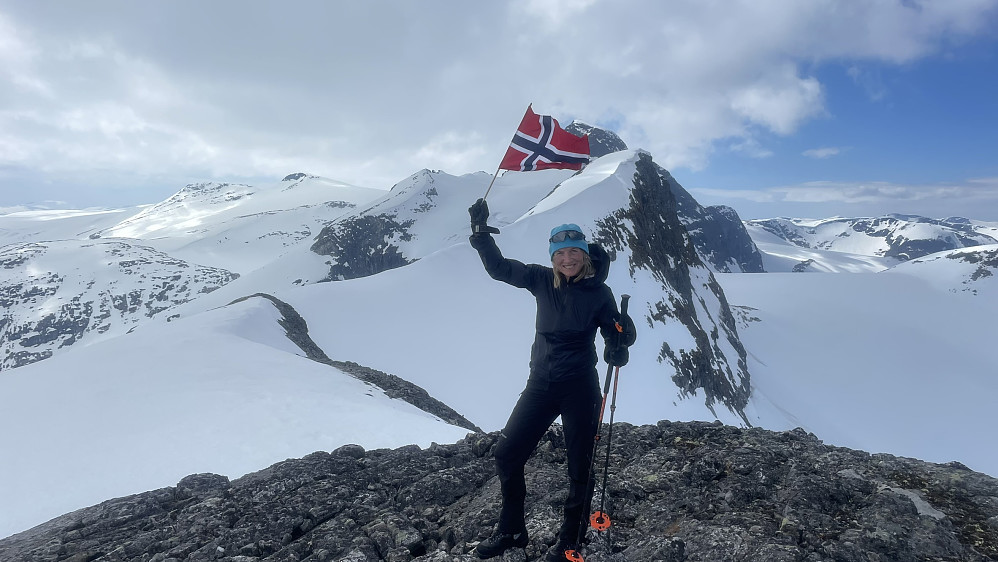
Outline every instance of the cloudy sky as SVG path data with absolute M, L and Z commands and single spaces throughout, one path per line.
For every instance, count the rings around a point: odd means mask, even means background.
M 45 1 L 0 0 L 0 208 L 32 204 L 77 207 L 158 203 L 191 181 L 272 182 L 299 170 L 367 187 L 386 188 L 423 167 L 455 173 L 494 171 L 527 105 L 566 124 L 575 119 L 616 131 L 630 147 L 646 149 L 704 204 L 730 204 L 745 218 L 855 216 L 894 212 L 998 220 L 998 0 L 517 0 L 489 2 L 426 0 L 264 2 L 260 0 Z

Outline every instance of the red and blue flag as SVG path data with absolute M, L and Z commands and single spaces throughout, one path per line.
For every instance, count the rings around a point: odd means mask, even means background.
M 524 116 L 499 167 L 504 170 L 521 171 L 530 171 L 548 169 L 570 169 L 579 170 L 589 162 L 590 154 L 588 135 L 580 137 L 566 131 L 560 127 L 557 120 L 550 116 L 535 114 L 529 105 Z

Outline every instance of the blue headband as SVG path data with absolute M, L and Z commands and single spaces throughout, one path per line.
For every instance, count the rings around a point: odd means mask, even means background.
M 588 244 L 579 226 L 575 224 L 569 223 L 555 227 L 551 231 L 551 237 L 549 240 L 549 254 L 553 258 L 554 253 L 560 249 L 571 247 L 579 248 L 588 254 Z

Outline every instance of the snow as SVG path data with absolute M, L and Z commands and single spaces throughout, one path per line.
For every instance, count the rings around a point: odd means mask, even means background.
M 278 315 L 271 301 L 257 298 L 166 324 L 149 324 L 126 335 L 3 373 L 0 377 L 0 447 L 5 453 L 0 469 L 0 535 L 6 536 L 72 510 L 116 497 L 172 485 L 190 473 L 213 472 L 234 478 L 290 458 L 355 442 L 369 449 L 453 442 L 468 434 L 402 401 L 390 399 L 377 389 L 328 366 L 304 358 L 276 322 Z
M 241 277 L 174 310 L 59 351 L 50 359 L 0 373 L 0 538 L 57 516 L 110 498 L 172 485 L 190 473 L 211 472 L 235 478 L 285 459 L 356 442 L 369 449 L 456 441 L 468 433 L 333 368 L 310 360 L 286 338 L 276 307 L 265 298 L 232 301 L 262 291 L 291 304 L 307 320 L 310 337 L 334 360 L 351 361 L 412 381 L 487 431 L 501 429 L 526 379 L 536 305 L 528 292 L 491 280 L 467 240 L 467 207 L 485 192 L 492 174 L 454 176 L 423 169 L 385 193 L 312 177 L 260 187 L 239 186 L 241 199 L 204 198 L 188 190 L 157 206 L 117 211 L 93 210 L 58 215 L 35 211 L 0 216 L 0 244 L 87 239 L 91 234 L 143 236 L 129 241 L 199 265 L 222 267 Z M 795 247 L 754 226 L 749 231 L 764 254 L 765 274 L 715 274 L 736 314 L 739 334 L 748 352 L 753 394 L 745 413 L 753 425 L 776 430 L 804 427 L 829 444 L 945 462 L 956 461 L 998 477 L 998 451 L 978 437 L 998 420 L 992 404 L 998 361 L 990 350 L 997 305 L 994 277 L 966 283 L 976 265 L 938 254 L 903 264 L 876 256 L 877 247 L 849 247 L 852 253 Z M 570 221 L 590 232 L 596 218 L 626 199 L 635 153 L 625 152 L 601 158 L 581 174 L 558 170 L 500 175 L 488 198 L 500 248 L 508 256 L 525 262 L 546 263 L 549 228 Z M 658 361 L 662 341 L 689 346 L 689 335 L 678 323 L 649 325 L 641 320 L 663 296 L 661 284 L 648 273 L 615 266 L 608 280 L 617 297 L 628 292 L 639 333 L 629 364 L 621 370 L 615 420 L 639 424 L 662 420 L 715 419 L 700 396 L 682 396 L 671 380 L 671 368 Z M 348 213 L 400 211 L 400 219 L 420 217 L 409 196 L 433 189 L 432 202 L 444 212 L 415 226 L 409 265 L 362 279 L 317 284 L 328 271 L 327 259 L 307 250 L 322 226 Z M 72 279 L 96 278 L 84 256 L 66 242 L 53 268 L 81 271 Z M 739 426 L 741 417 L 717 405 L 716 418 Z M 790 273 L 795 265 L 812 258 L 808 273 Z M 322 205 L 326 201 L 350 201 L 352 208 Z M 0 269 L 0 287 L 13 281 Z
M 992 407 L 996 358 L 982 343 L 990 336 L 998 306 L 994 299 L 966 299 L 938 291 L 918 277 L 882 274 L 812 275 L 777 273 L 761 275 L 730 275 L 719 277 L 730 303 L 753 308 L 752 314 L 760 320 L 738 330 L 750 356 L 750 370 L 757 395 L 778 406 L 805 428 L 829 443 L 872 452 L 885 452 L 937 462 L 959 461 L 975 470 L 998 475 L 998 457 L 980 428 L 998 424 L 998 412 Z M 772 416 L 758 399 L 755 422 L 766 427 Z

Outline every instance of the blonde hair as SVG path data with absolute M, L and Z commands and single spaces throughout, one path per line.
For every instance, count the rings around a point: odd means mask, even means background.
M 568 282 L 577 282 L 592 276 L 595 275 L 595 268 L 588 252 L 583 251 L 583 263 L 579 273 L 575 276 L 569 279 Z M 562 281 L 563 275 L 555 269 L 553 277 L 553 284 L 556 289 L 560 288 Z M 554 261 L 552 256 L 552 266 Z

